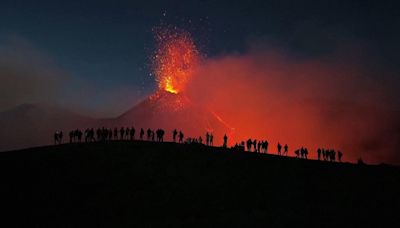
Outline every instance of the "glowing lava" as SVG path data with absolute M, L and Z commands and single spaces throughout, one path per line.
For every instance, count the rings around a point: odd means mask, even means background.
M 153 66 L 153 70 L 160 89 L 176 94 L 184 90 L 185 86 L 192 74 L 200 59 L 200 55 L 198 50 L 189 33 L 185 31 L 175 28 L 168 28 L 155 28 L 154 30 L 157 43 L 157 48 L 152 58 Z

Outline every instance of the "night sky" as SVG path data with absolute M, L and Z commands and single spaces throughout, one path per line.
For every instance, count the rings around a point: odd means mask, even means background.
M 0 2 L 0 48 L 2 61 L 13 59 L 25 67 L 35 61 L 35 71 L 48 73 L 50 77 L 63 77 L 63 81 L 57 91 L 57 103 L 96 115 L 115 115 L 122 112 L 152 92 L 156 87 L 153 77 L 150 75 L 149 58 L 154 49 L 154 42 L 152 28 L 162 25 L 171 25 L 180 27 L 190 32 L 203 53 L 211 58 L 230 54 L 237 55 L 244 53 L 256 43 L 282 50 L 293 58 L 305 59 L 328 56 L 350 48 L 358 51 L 360 56 L 368 54 L 367 65 L 371 71 L 379 71 L 379 77 L 391 86 L 398 84 L 399 60 L 399 16 L 395 1 L 241 1 L 147 1 L 143 3 L 132 1 L 6 1 Z M 11 103 L 3 98 L 0 109 L 4 110 L 18 103 L 31 102 L 30 98 L 17 98 Z M 39 95 L 32 102 L 48 102 L 48 97 Z M 394 93 L 398 88 L 387 89 Z

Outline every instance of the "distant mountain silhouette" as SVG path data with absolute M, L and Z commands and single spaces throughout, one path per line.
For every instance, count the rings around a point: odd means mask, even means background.
M 83 129 L 89 127 L 106 127 L 110 128 L 119 127 L 129 127 L 133 126 L 138 129 L 142 127 L 155 129 L 162 128 L 166 130 L 166 140 L 170 140 L 172 130 L 176 128 L 183 131 L 186 137 L 199 137 L 200 135 L 204 138 L 206 131 L 212 132 L 216 135 L 223 135 L 231 130 L 211 112 L 190 102 L 184 95 L 159 91 L 133 107 L 126 112 L 116 118 L 98 119 L 88 117 L 54 106 L 38 104 L 24 104 L 4 112 L 0 112 L 0 151 L 10 150 L 49 144 L 53 143 L 53 133 L 58 130 L 64 131 L 64 142 L 68 141 L 68 131 L 78 128 Z
M 96 125 L 100 122 L 95 119 L 74 113 L 55 106 L 51 106 L 39 104 L 23 104 L 7 111 L 0 112 L 0 150 L 2 151 L 48 144 L 52 144 L 52 136 L 55 130 L 63 130 L 63 131 L 90 126 Z M 65 138 L 67 141 L 67 135 L 64 131 Z

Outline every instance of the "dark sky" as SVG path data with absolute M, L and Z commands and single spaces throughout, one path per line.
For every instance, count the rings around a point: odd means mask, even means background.
M 6 67 L 6 60 L 14 58 L 25 67 L 30 63 L 38 61 L 34 68 L 38 71 L 48 73 L 50 78 L 59 72 L 67 82 L 62 83 L 58 92 L 59 102 L 91 112 L 96 112 L 100 115 L 115 115 L 125 110 L 153 91 L 156 87 L 154 80 L 149 74 L 149 59 L 154 47 L 152 28 L 161 24 L 175 25 L 191 32 L 203 53 L 210 57 L 244 53 L 255 43 L 263 43 L 270 47 L 278 48 L 295 57 L 305 59 L 325 56 L 345 50 L 358 50 L 360 55 L 367 53 L 370 69 L 381 72 L 376 77 L 382 77 L 394 84 L 398 84 L 400 40 L 398 7 L 395 1 L 267 1 L 144 1 L 140 3 L 136 1 L 36 1 L 3 0 L 0 4 L 0 48 L 1 54 L 0 59 Z M 24 97 L 0 108 L 9 108 L 10 104 L 25 102 Z

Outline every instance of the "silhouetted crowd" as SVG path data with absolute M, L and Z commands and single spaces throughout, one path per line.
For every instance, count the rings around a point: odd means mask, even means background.
M 136 130 L 134 127 L 108 128 L 102 127 L 104 128 L 86 128 L 83 133 L 80 129 L 73 130 L 69 132 L 69 143 L 80 143 L 83 136 L 86 143 L 91 142 L 100 142 L 116 140 L 129 140 L 131 141 L 136 140 L 135 136 Z M 249 139 L 247 141 L 243 141 L 235 144 L 232 148 L 234 151 L 251 152 L 267 154 L 268 152 L 269 142 L 266 140 Z M 139 140 L 144 140 L 145 132 L 147 137 L 147 141 L 160 142 L 164 142 L 165 131 L 162 129 L 153 130 L 149 128 L 145 131 L 142 127 L 139 132 Z M 336 161 L 336 158 L 341 163 L 343 154 L 341 151 L 336 151 L 332 149 L 317 148 L 317 156 L 318 160 L 329 161 Z M 174 142 L 190 144 L 203 144 L 203 137 L 194 138 L 188 137 L 185 139 L 182 131 L 175 129 L 172 132 L 172 141 Z M 305 147 L 302 147 L 293 151 L 296 158 L 308 159 L 309 150 Z M 288 156 L 289 148 L 287 144 L 282 145 L 278 142 L 276 147 L 277 151 L 277 155 L 284 156 Z M 212 133 L 206 131 L 205 140 L 205 146 L 214 146 L 214 137 Z M 54 144 L 61 144 L 63 139 L 63 131 L 56 131 L 54 134 Z M 223 142 L 222 147 L 227 149 L 228 141 L 228 137 L 225 133 L 223 137 Z
M 321 154 L 324 161 L 335 161 L 336 159 L 336 153 L 337 155 L 338 161 L 341 162 L 342 158 L 343 155 L 341 151 L 336 151 L 332 149 L 324 149 L 318 148 L 317 150 L 317 154 L 318 160 L 321 160 Z

